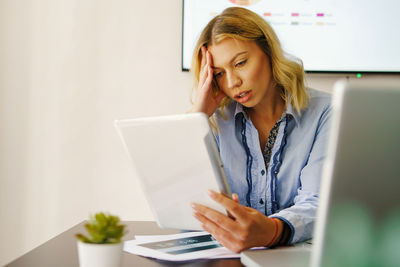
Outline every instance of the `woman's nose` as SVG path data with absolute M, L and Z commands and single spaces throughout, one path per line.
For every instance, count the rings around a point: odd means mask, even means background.
M 241 85 L 242 81 L 239 76 L 232 72 L 231 73 L 227 73 L 227 85 L 228 89 L 232 89 L 237 87 Z

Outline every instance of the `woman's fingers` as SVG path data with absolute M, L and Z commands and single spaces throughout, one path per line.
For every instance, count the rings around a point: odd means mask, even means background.
M 209 116 L 211 116 L 218 107 L 219 103 L 226 95 L 222 93 L 218 93 L 217 96 L 214 96 L 212 91 L 213 85 L 214 72 L 212 66 L 212 59 L 211 52 L 207 51 L 206 47 L 201 47 L 201 54 L 202 57 L 201 62 L 201 67 L 199 75 L 199 81 L 193 105 L 192 112 L 203 112 Z
M 201 63 L 201 69 L 203 69 L 206 63 L 206 57 L 205 59 L 206 55 L 206 50 L 205 46 L 202 46 L 201 49 L 201 58 L 202 56 Z
M 208 75 L 207 76 L 208 70 L 207 65 L 205 65 L 203 69 L 200 71 L 199 78 L 199 87 L 201 88 L 205 82 L 206 79 Z
M 202 56 L 201 67 L 199 75 L 199 86 L 201 89 L 209 76 L 209 70 L 211 67 L 209 63 L 209 53 L 210 52 L 206 51 L 205 47 L 202 47 Z
M 206 224 L 210 225 L 215 224 L 221 227 L 230 232 L 236 232 L 238 229 L 239 231 L 238 227 L 232 219 L 221 213 L 213 209 L 207 207 L 200 204 L 193 203 L 192 206 L 195 212 L 194 215 L 198 220 L 204 224 Z
M 236 202 L 237 203 L 239 203 L 239 199 L 237 194 L 235 193 L 233 193 L 232 196 L 232 200 Z M 228 217 L 233 218 L 231 219 L 235 219 L 233 215 L 228 211 L 230 210 L 227 210 Z
M 281 228 L 277 222 L 267 217 L 254 209 L 243 206 L 239 204 L 239 198 L 237 194 L 232 194 L 232 199 L 222 194 L 209 190 L 212 199 L 223 206 L 232 216 L 227 216 L 215 210 L 200 204 L 193 203 L 192 207 L 193 207 L 194 216 L 201 222 L 203 229 L 210 233 L 222 244 L 230 250 L 237 252 L 256 246 L 264 246 L 271 243 L 272 240 L 276 239 L 276 235 L 279 234 L 279 228 Z
M 212 86 L 213 75 L 213 71 L 211 67 L 209 65 L 208 67 L 207 74 L 206 78 L 202 87 L 205 92 L 209 92 L 211 90 Z
M 206 54 L 207 60 L 207 62 L 211 68 L 212 62 L 212 58 L 211 53 L 207 50 Z
M 237 203 L 239 203 L 239 198 L 237 194 L 235 193 L 232 194 L 232 199 Z
M 230 199 L 222 194 L 217 193 L 213 190 L 209 190 L 209 194 L 212 199 L 223 206 L 228 212 L 230 216 L 234 217 L 238 222 L 242 222 L 246 221 L 247 217 L 248 216 L 246 207 L 243 206 L 239 203 L 234 200 Z
M 248 241 L 244 237 L 249 236 L 245 233 L 243 233 L 243 229 L 241 225 L 236 222 L 232 219 L 214 210 L 202 205 L 198 204 L 192 204 L 194 211 L 193 216 L 194 214 L 195 218 L 201 222 L 202 228 L 211 234 L 223 245 L 227 248 L 233 251 L 238 252 L 249 247 L 249 244 L 245 243 Z
M 206 77 L 206 80 L 207 78 L 210 85 L 213 78 L 213 71 L 211 65 L 212 60 L 210 52 L 206 50 L 205 53 L 205 59 L 206 63 L 204 67 L 204 73 Z
M 239 253 L 243 248 L 237 245 L 238 243 L 233 237 L 231 232 L 227 231 L 211 221 L 208 223 L 203 223 L 202 226 L 204 230 L 208 232 L 216 239 L 225 247 L 234 252 Z

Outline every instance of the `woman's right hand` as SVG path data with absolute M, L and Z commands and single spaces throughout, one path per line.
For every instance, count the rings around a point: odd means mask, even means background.
M 200 72 L 199 77 L 199 82 L 198 86 L 194 100 L 193 106 L 190 112 L 202 112 L 210 116 L 214 113 L 218 106 L 221 101 L 226 95 L 221 91 L 215 96 L 213 94 L 212 87 L 213 75 L 212 62 L 212 58 L 210 53 L 204 45 L 201 49 L 202 57 Z

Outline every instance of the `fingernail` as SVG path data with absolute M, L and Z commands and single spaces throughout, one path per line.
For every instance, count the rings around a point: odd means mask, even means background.
M 197 205 L 195 203 L 191 203 L 191 207 L 194 209 L 197 209 Z
M 216 192 L 210 189 L 211 190 L 208 190 L 209 197 L 210 195 L 213 199 L 215 197 L 216 193 Z

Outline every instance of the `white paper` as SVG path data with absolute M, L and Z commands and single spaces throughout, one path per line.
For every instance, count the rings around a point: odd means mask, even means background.
M 240 258 L 240 253 L 235 253 L 220 245 L 220 243 L 211 237 L 209 233 L 205 232 L 186 232 L 184 233 L 169 235 L 154 235 L 144 236 L 137 235 L 135 240 L 124 241 L 124 251 L 134 254 L 147 257 L 156 258 L 161 260 L 174 261 L 188 261 L 198 259 L 210 259 L 233 258 Z M 172 241 L 170 242 L 163 242 L 165 241 Z

